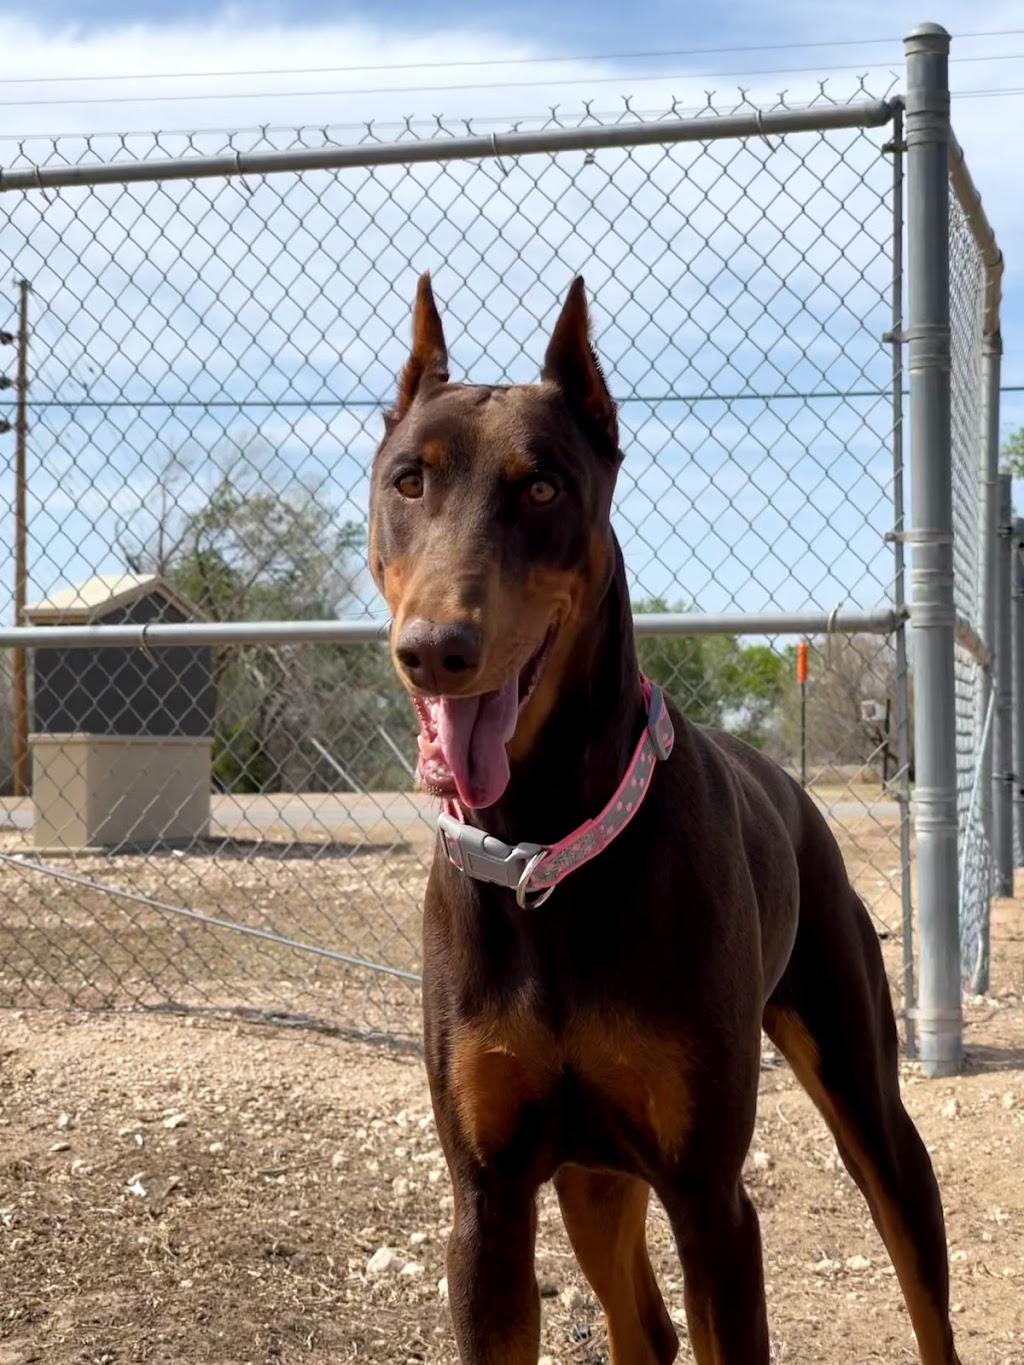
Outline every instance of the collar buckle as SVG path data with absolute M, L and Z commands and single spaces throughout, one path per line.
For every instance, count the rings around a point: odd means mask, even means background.
M 511 845 L 469 824 L 460 822 L 442 810 L 437 819 L 437 827 L 447 855 L 451 863 L 470 877 L 516 891 L 517 904 L 525 907 L 529 879 L 548 851 L 543 845 L 527 842 Z

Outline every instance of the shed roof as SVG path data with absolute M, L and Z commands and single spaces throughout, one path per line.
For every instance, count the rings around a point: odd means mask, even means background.
M 34 624 L 87 624 L 101 619 L 109 613 L 123 609 L 144 597 L 156 594 L 173 605 L 189 619 L 201 619 L 200 610 L 180 594 L 159 574 L 117 574 L 94 576 L 79 584 L 65 587 L 36 602 L 25 605 L 25 621 Z

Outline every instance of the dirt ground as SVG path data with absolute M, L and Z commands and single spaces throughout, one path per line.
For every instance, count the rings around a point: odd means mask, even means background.
M 447 1365 L 455 1359 L 442 1282 L 451 1200 L 418 1055 L 304 1029 L 223 1020 L 210 1011 L 229 1000 L 271 1008 L 293 999 L 313 1015 L 416 1034 L 415 987 L 114 899 L 94 888 L 54 880 L 9 862 L 0 867 L 0 1004 L 188 1005 L 191 1014 L 63 1012 L 51 1009 L 0 1008 L 0 1365 L 339 1365 Z M 1016 900 L 995 906 L 992 994 L 969 1005 L 968 1071 L 953 1082 L 929 1082 L 905 1065 L 904 1094 L 938 1167 L 947 1212 L 955 1318 L 964 1365 L 1024 1365 L 1024 879 Z M 909 1323 L 880 1241 L 821 1121 L 780 1059 L 765 1051 L 758 1125 L 748 1164 L 748 1180 L 761 1216 L 775 1357 L 780 1362 L 899 1365 L 916 1359 Z M 341 843 L 332 827 L 300 843 L 291 817 L 287 829 L 224 830 L 221 841 L 180 854 L 66 860 L 66 871 L 316 943 L 418 969 L 418 910 L 426 859 L 408 831 L 384 831 L 379 845 Z M 537 1267 L 544 1297 L 543 1353 L 551 1365 L 598 1365 L 608 1359 L 601 1316 L 574 1263 L 552 1196 L 543 1196 Z M 899 860 L 895 815 L 840 791 L 835 823 L 852 877 L 887 932 L 883 944 L 893 981 L 898 978 Z M 688 1360 L 680 1275 L 663 1214 L 654 1208 L 649 1229 L 653 1259 Z M 0 840 L 16 856 L 20 836 L 12 830 Z
M 444 1298 L 444 1242 L 451 1216 L 451 1196 L 432 1124 L 420 1058 L 309 1032 L 191 1018 L 6 1011 L 0 1019 L 0 1365 L 291 1365 L 363 1360 L 378 1365 L 439 1365 L 455 1360 Z M 1021 898 L 998 907 L 993 994 L 969 1006 L 968 1072 L 952 1082 L 926 1082 L 910 1065 L 903 1070 L 906 1100 L 930 1148 L 945 1195 L 955 1318 L 964 1365 L 1024 1365 L 1024 915 Z M 747 1173 L 762 1223 L 776 1361 L 895 1365 L 916 1360 L 909 1323 L 881 1244 L 824 1128 L 782 1062 L 765 1053 L 759 1115 Z M 575 1266 L 551 1196 L 544 1195 L 537 1265 L 544 1298 L 543 1353 L 559 1365 L 595 1365 L 608 1359 L 600 1314 Z M 691 1360 L 683 1323 L 680 1275 L 660 1209 L 649 1223 L 654 1263 L 682 1338 L 681 1360 Z

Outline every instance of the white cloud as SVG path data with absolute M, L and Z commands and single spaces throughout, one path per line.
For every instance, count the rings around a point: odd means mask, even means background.
M 435 266 L 457 370 L 523 379 L 537 372 L 542 336 L 571 272 L 582 268 L 595 295 L 600 347 L 619 391 L 734 392 L 744 388 L 885 387 L 887 310 L 888 167 L 878 134 L 674 148 L 546 159 L 220 182 L 0 196 L 0 254 L 35 283 L 41 381 L 64 397 L 288 399 L 297 406 L 246 414 L 246 422 L 274 443 L 296 478 L 328 481 L 342 517 L 365 503 L 365 471 L 380 419 L 375 408 L 303 410 L 303 401 L 384 396 L 402 359 L 414 276 L 425 265 Z M 641 590 L 674 596 L 706 586 L 712 610 L 726 590 L 744 605 L 834 606 L 839 582 L 816 563 L 829 537 L 802 553 L 789 523 L 765 530 L 774 515 L 817 527 L 826 508 L 847 594 L 866 607 L 881 597 L 887 420 L 884 403 L 758 407 L 624 407 L 631 461 L 619 511 L 651 522 L 629 534 Z M 703 104 L 704 77 L 605 85 L 608 68 L 578 62 L 528 69 L 543 87 L 498 88 L 522 68 L 263 77 L 256 81 L 123 81 L 114 86 L 8 86 L 5 98 L 191 93 L 212 88 L 299 92 L 284 98 L 0 107 L 0 138 L 63 128 L 69 136 L 0 142 L 0 162 L 172 155 L 258 145 L 292 146 L 299 125 L 307 142 L 359 140 L 372 120 L 383 138 L 397 137 L 404 114 L 443 108 L 451 131 L 468 118 L 483 132 L 518 112 L 537 121 L 553 104 L 574 112 L 593 93 L 595 110 L 620 110 L 623 91 L 639 110 Z M 246 15 L 209 22 L 54 35 L 23 20 L 0 19 L 0 46 L 19 53 L 22 71 L 62 75 L 379 65 L 466 60 L 491 62 L 538 54 L 519 38 L 454 29 L 410 40 L 363 24 L 274 26 Z M 189 439 L 208 444 L 240 424 L 232 408 L 57 413 L 39 428 L 42 494 L 37 487 L 35 586 L 42 591 L 96 557 L 109 534 L 95 493 L 66 505 L 56 469 L 99 479 L 103 464 L 116 470 L 112 499 L 146 496 L 155 451 Z M 955 107 L 955 123 L 1009 260 L 1024 235 L 1024 207 L 992 130 L 1020 104 L 966 99 Z M 783 83 L 794 105 L 819 92 L 811 74 L 744 80 L 750 101 L 772 105 Z M 953 68 L 962 89 L 1013 82 L 1013 68 L 994 62 Z M 272 128 L 230 139 L 223 134 L 116 137 L 124 128 L 253 128 Z M 715 566 L 716 589 L 693 546 L 711 538 L 734 564 Z M 1012 27 L 999 5 L 974 8 L 974 28 Z M 858 88 L 851 75 L 832 76 L 830 90 L 842 99 Z M 864 32 L 893 31 L 893 11 L 880 9 Z M 408 87 L 464 82 L 485 88 L 424 93 Z M 874 69 L 867 86 L 880 94 L 892 84 L 888 67 Z M 780 488 L 772 461 L 782 461 L 792 484 Z M 381 95 L 316 92 L 390 87 Z M 658 472 L 670 469 L 670 486 L 655 494 Z M 1011 275 L 1008 313 L 1020 312 Z M 670 567 L 651 561 L 653 543 Z

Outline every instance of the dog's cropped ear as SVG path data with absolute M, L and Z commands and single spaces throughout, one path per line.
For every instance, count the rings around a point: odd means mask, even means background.
M 384 416 L 389 431 L 405 416 L 417 395 L 433 386 L 448 382 L 448 358 L 441 320 L 434 300 L 429 271 L 419 277 L 413 313 L 413 336 L 411 353 L 399 379 L 398 392 L 394 405 Z
M 608 389 L 599 363 L 590 342 L 590 319 L 582 277 L 576 277 L 570 288 L 547 349 L 541 378 L 558 387 L 586 433 L 602 451 L 615 460 L 619 460 L 617 409 Z

